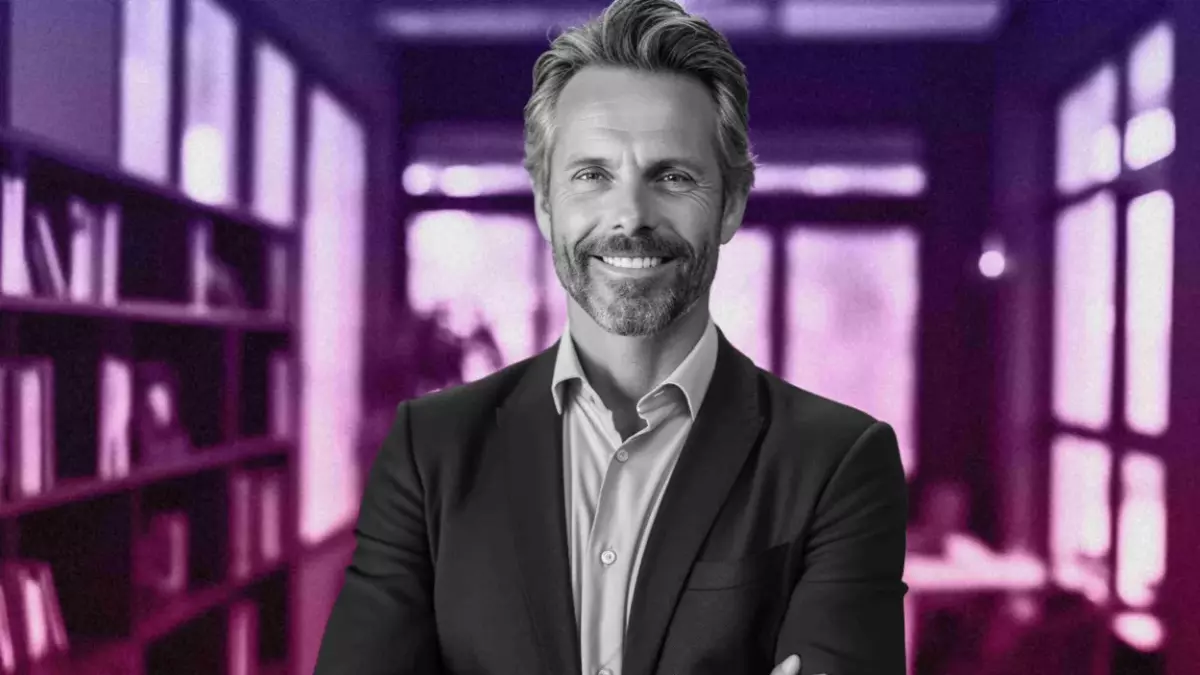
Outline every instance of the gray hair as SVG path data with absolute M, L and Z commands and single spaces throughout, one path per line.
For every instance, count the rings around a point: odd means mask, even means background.
M 536 189 L 545 196 L 549 186 L 548 166 L 553 143 L 555 105 L 570 78 L 587 66 L 615 66 L 644 71 L 682 74 L 696 78 L 710 91 L 718 110 L 717 145 L 726 198 L 747 195 L 754 182 L 755 164 L 748 138 L 748 87 L 744 66 L 734 54 L 726 38 L 701 17 L 690 15 L 674 0 L 615 0 L 599 17 L 560 34 L 536 61 L 533 73 L 533 91 L 524 109 L 524 164 Z

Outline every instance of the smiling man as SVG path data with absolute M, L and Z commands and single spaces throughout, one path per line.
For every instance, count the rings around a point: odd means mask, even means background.
M 783 382 L 758 368 L 728 342 L 707 308 L 720 250 L 740 227 L 755 169 L 747 138 L 748 87 L 742 65 L 719 33 L 669 0 L 618 0 L 593 22 L 560 35 L 535 65 L 533 93 L 526 108 L 526 165 L 534 182 L 536 222 L 553 249 L 557 274 L 569 297 L 568 326 L 552 348 L 477 382 L 403 403 L 371 471 L 356 528 L 357 545 L 321 647 L 316 674 L 680 675 L 899 675 L 905 671 L 903 603 L 907 489 L 894 432 L 886 422 Z

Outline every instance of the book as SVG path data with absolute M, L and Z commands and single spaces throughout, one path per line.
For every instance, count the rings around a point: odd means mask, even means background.
M 32 284 L 27 262 L 25 213 L 26 185 L 23 177 L 5 174 L 0 179 L 0 293 L 15 296 L 26 296 L 32 294 Z
M 296 429 L 295 400 L 295 365 L 290 353 L 278 350 L 269 356 L 268 369 L 268 401 L 269 409 L 268 432 L 273 438 L 294 438 Z
M 31 211 L 32 228 L 27 232 L 28 240 L 29 266 L 32 272 L 33 288 L 38 294 L 58 298 L 65 297 L 67 288 L 65 273 L 48 215 L 44 209 L 38 208 Z
M 246 470 L 239 470 L 232 473 L 229 478 L 229 577 L 239 580 L 246 578 L 252 573 L 255 563 L 255 523 L 257 519 L 255 515 L 255 483 L 253 474 Z
M 71 238 L 69 295 L 72 300 L 86 302 L 96 299 L 96 289 L 97 249 L 100 236 L 100 221 L 94 207 L 78 197 L 70 197 L 67 203 L 68 218 L 71 224 Z
M 212 270 L 210 264 L 212 257 L 212 225 L 206 221 L 201 220 L 192 223 L 189 229 L 189 250 L 191 293 L 190 301 L 193 308 L 199 310 L 206 309 L 208 305 L 207 300 L 208 292 L 211 282 Z
M 16 499 L 40 494 L 53 487 L 55 475 L 55 458 L 53 396 L 53 364 L 48 358 L 37 357 L 9 361 L 10 374 L 8 391 L 10 412 L 8 466 L 8 481 L 9 497 Z
M 130 473 L 131 457 L 130 431 L 132 424 L 134 391 L 132 366 L 127 360 L 111 355 L 104 355 L 99 365 L 99 394 L 97 475 L 103 479 L 113 479 L 126 476 Z
M 267 567 L 282 560 L 284 553 L 284 519 L 286 475 L 279 470 L 269 469 L 260 473 L 258 479 L 258 530 L 259 538 L 258 547 L 259 561 Z
M 248 600 L 239 600 L 230 605 L 228 624 L 228 658 L 227 671 L 228 675 L 257 675 L 259 631 L 259 609 L 253 602 Z
M 69 641 L 53 579 L 52 571 L 48 563 L 36 560 L 14 559 L 0 563 L 0 588 L 3 592 L 8 631 L 12 642 L 12 657 L 17 666 L 13 673 L 42 662 L 52 655 L 66 653 L 69 649 Z M 4 640 L 0 636 L 0 662 L 4 661 Z
M 122 213 L 119 204 L 108 204 L 105 208 L 103 214 L 99 264 L 99 299 L 101 303 L 108 305 L 115 305 L 119 300 L 118 280 L 119 282 L 120 240 Z

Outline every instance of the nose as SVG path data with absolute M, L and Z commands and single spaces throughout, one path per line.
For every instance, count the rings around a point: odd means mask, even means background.
M 652 227 L 653 207 L 649 190 L 638 181 L 627 181 L 613 188 L 609 194 L 611 201 L 611 218 L 613 227 L 631 234 L 643 227 Z

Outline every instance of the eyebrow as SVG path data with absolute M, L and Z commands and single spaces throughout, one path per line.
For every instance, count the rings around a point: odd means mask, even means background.
M 698 175 L 703 175 L 707 173 L 698 160 L 682 157 L 670 157 L 657 160 L 648 167 L 646 173 L 653 175 L 670 168 L 680 168 Z M 565 166 L 566 171 L 589 166 L 598 166 L 604 168 L 612 168 L 612 162 L 606 158 L 594 156 L 587 157 L 571 157 Z

